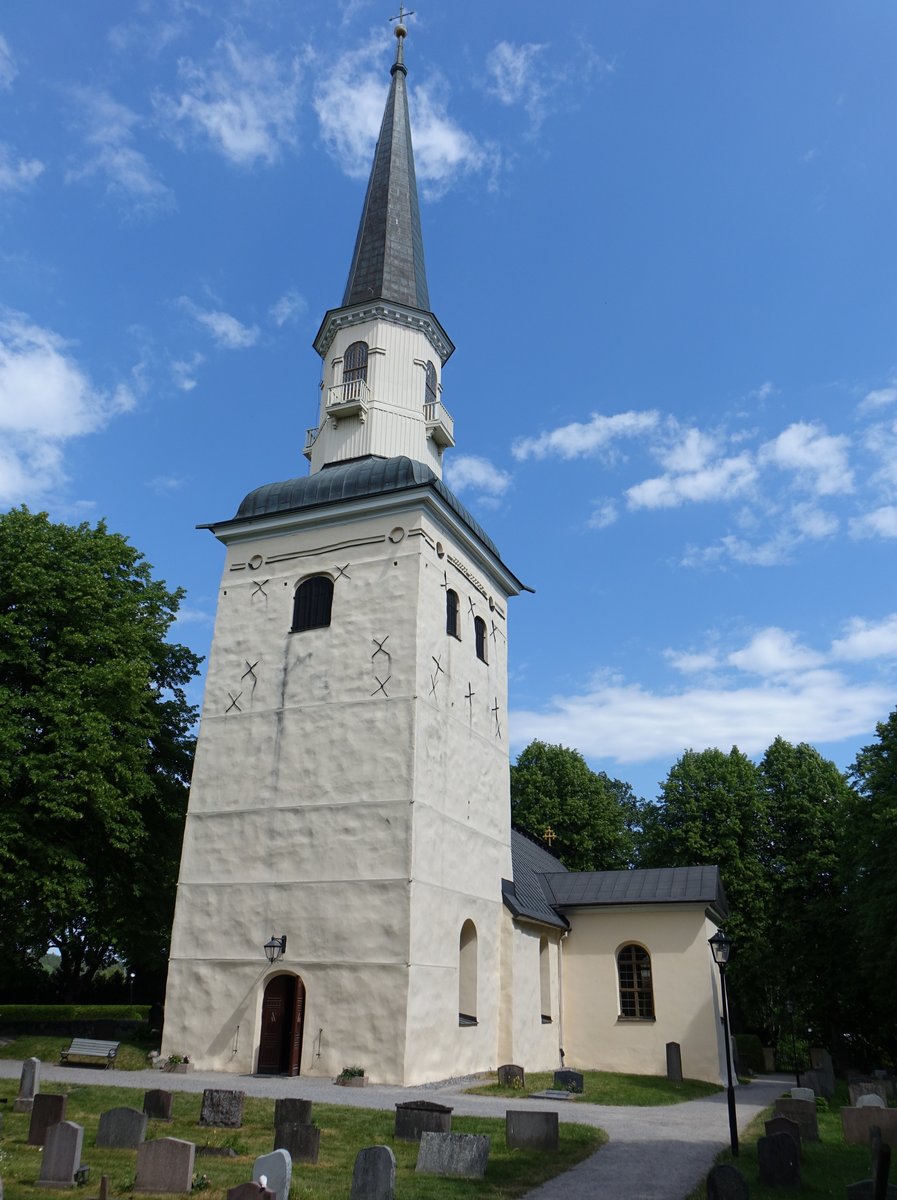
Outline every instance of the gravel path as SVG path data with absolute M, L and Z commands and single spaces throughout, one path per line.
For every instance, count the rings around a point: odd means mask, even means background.
M 728 1118 L 725 1093 L 677 1105 L 646 1108 L 601 1106 L 567 1101 L 521 1100 L 469 1095 L 462 1091 L 471 1081 L 451 1081 L 408 1088 L 383 1085 L 354 1088 L 336 1087 L 330 1080 L 308 1077 L 237 1076 L 218 1072 L 165 1073 L 157 1070 L 130 1072 L 42 1064 L 41 1083 L 68 1082 L 201 1093 L 206 1088 L 238 1088 L 250 1095 L 274 1098 L 299 1095 L 314 1102 L 390 1110 L 396 1103 L 417 1098 L 450 1104 L 458 1115 L 503 1117 L 509 1107 L 557 1111 L 561 1120 L 602 1127 L 609 1135 L 609 1143 L 583 1163 L 527 1194 L 530 1200 L 591 1200 L 599 1195 L 617 1200 L 684 1200 L 710 1168 L 717 1153 L 729 1143 Z M 791 1084 L 790 1077 L 764 1077 L 736 1090 L 739 1129 L 744 1127 Z M 21 1062 L 0 1059 L 0 1078 L 19 1078 Z

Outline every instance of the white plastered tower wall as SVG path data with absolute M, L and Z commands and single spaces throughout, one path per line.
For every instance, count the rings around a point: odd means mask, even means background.
M 504 1021 L 501 1062 L 514 1063 L 529 1071 L 555 1070 L 561 1066 L 560 1049 L 563 1043 L 562 982 L 560 949 L 563 931 L 514 918 L 506 908 L 503 918 Z M 543 975 L 542 946 L 546 956 L 547 978 Z

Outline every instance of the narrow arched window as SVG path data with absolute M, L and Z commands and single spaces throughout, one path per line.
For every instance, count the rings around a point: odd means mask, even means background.
M 617 954 L 620 1006 L 620 1016 L 624 1018 L 651 1019 L 655 1017 L 650 955 L 643 946 L 631 944 L 623 947 Z
M 367 378 L 368 364 L 368 344 L 363 341 L 358 341 L 351 344 L 345 352 L 343 374 L 345 400 L 357 399 L 362 395 Z
M 435 367 L 431 360 L 426 363 L 425 392 L 424 402 L 426 406 L 433 405 L 437 402 L 437 379 Z
M 467 919 L 462 926 L 459 943 L 459 1025 L 477 1025 L 477 932 L 473 921 Z
M 487 651 L 487 630 L 485 621 L 481 617 L 477 616 L 474 622 L 476 649 L 477 657 L 484 662 L 488 662 Z
M 540 937 L 539 952 L 540 980 L 541 1014 L 541 1020 L 543 1024 L 552 1023 L 550 972 L 550 950 L 547 936 Z
M 294 599 L 292 633 L 310 629 L 330 626 L 333 592 L 333 582 L 328 576 L 313 576 L 302 582 L 296 590 Z
M 448 589 L 446 592 L 446 633 L 460 639 L 459 626 L 459 598 L 455 591 Z

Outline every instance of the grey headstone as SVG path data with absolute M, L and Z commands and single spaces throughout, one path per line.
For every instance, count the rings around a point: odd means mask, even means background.
M 242 1126 L 242 1121 L 245 1093 L 241 1091 L 230 1090 L 204 1089 L 199 1124 L 206 1126 L 236 1128 Z
M 747 1182 L 738 1170 L 730 1164 L 720 1164 L 713 1167 L 708 1175 L 706 1188 L 707 1200 L 749 1200 L 749 1190 Z
M 46 1133 L 38 1186 L 63 1188 L 73 1186 L 75 1171 L 80 1167 L 84 1128 L 74 1122 L 62 1121 L 49 1128 Z
M 859 1108 L 870 1107 L 883 1109 L 887 1107 L 885 1100 L 881 1096 L 870 1093 L 858 1096 L 855 1107 Z
M 833 1098 L 835 1091 L 835 1076 L 832 1058 L 828 1050 L 821 1048 L 810 1048 L 811 1067 L 819 1074 L 822 1095 L 827 1098 Z
M 144 1097 L 143 1110 L 149 1119 L 167 1121 L 171 1121 L 172 1115 L 173 1093 L 169 1091 L 158 1089 L 153 1089 L 145 1093 Z
M 67 1101 L 67 1095 L 47 1093 L 35 1095 L 31 1114 L 31 1118 L 27 1143 L 31 1145 L 43 1145 L 45 1141 L 47 1130 L 52 1126 L 65 1120 Z
M 313 1124 L 280 1124 L 275 1127 L 274 1149 L 284 1149 L 290 1156 L 293 1162 L 317 1163 L 320 1149 L 321 1128 Z
M 24 1061 L 20 1076 L 19 1092 L 14 1102 L 13 1111 L 18 1113 L 31 1111 L 34 1097 L 40 1090 L 40 1080 L 41 1060 L 35 1056 Z
M 350 1200 L 394 1200 L 395 1186 L 396 1160 L 391 1148 L 381 1145 L 362 1149 L 356 1157 L 353 1173 L 350 1195 Z
M 780 1133 L 785 1133 L 792 1137 L 797 1148 L 798 1158 L 802 1159 L 802 1151 L 800 1129 L 798 1123 L 789 1117 L 777 1116 L 765 1122 L 765 1132 L 768 1137 Z
M 229 1189 L 226 1194 L 226 1200 L 274 1200 L 274 1192 L 255 1182 L 248 1182 Z
M 811 1101 L 799 1099 L 792 1099 L 780 1098 L 775 1101 L 775 1115 L 788 1117 L 798 1123 L 802 1142 L 813 1141 L 819 1141 L 817 1114 L 815 1100 Z
M 252 1173 L 253 1181 L 260 1182 L 263 1176 L 267 1179 L 266 1187 L 275 1194 L 276 1200 L 288 1200 L 290 1189 L 292 1166 L 292 1161 L 288 1152 L 283 1149 L 275 1149 L 271 1153 L 260 1156 L 255 1160 Z
M 180 1193 L 191 1192 L 195 1153 L 194 1143 L 179 1139 L 164 1138 L 143 1142 L 137 1149 L 136 1192 Z
M 668 1080 L 675 1082 L 682 1082 L 683 1076 L 680 1044 L 676 1042 L 670 1042 L 666 1044 L 666 1071 Z
M 435 1132 L 446 1133 L 451 1132 L 451 1116 L 453 1108 L 428 1101 L 412 1101 L 396 1105 L 394 1136 L 399 1139 L 418 1142 L 423 1132 Z
M 834 1074 L 820 1069 L 812 1069 L 801 1072 L 801 1078 L 803 1083 L 814 1091 L 816 1095 L 831 1099 L 834 1095 Z
M 509 1149 L 530 1149 L 554 1152 L 559 1149 L 558 1113 L 552 1111 L 508 1110 L 506 1114 L 506 1144 Z
M 279 1099 L 275 1100 L 274 1121 L 275 1127 L 282 1125 L 306 1125 L 312 1122 L 312 1101 L 293 1097 Z
M 571 1092 L 578 1093 L 582 1093 L 584 1089 L 584 1077 L 582 1073 L 571 1070 L 559 1070 L 554 1072 L 554 1087 L 561 1089 L 565 1089 Z
M 525 1086 L 525 1072 L 522 1066 L 514 1064 L 503 1064 L 498 1067 L 497 1076 L 497 1081 L 500 1087 L 516 1088 L 523 1089 Z
M 136 1149 L 146 1138 L 148 1118 L 145 1113 L 129 1107 L 119 1107 L 103 1113 L 100 1117 L 95 1143 L 97 1147 Z
M 843 1107 L 840 1111 L 844 1139 L 848 1144 L 869 1145 L 871 1129 L 876 1126 L 880 1129 L 882 1140 L 893 1147 L 897 1145 L 897 1109 L 888 1109 L 865 1107 Z
M 815 1102 L 816 1091 L 810 1086 L 802 1086 L 800 1087 L 794 1087 L 790 1089 L 790 1095 L 792 1099 L 802 1101 Z
M 422 1133 L 416 1168 L 417 1173 L 464 1178 L 483 1178 L 487 1164 L 490 1146 L 489 1135 L 458 1134 Z
M 856 1106 L 860 1097 L 866 1095 L 878 1095 L 887 1105 L 888 1097 L 888 1088 L 885 1082 L 877 1080 L 863 1080 L 850 1083 L 848 1087 L 850 1106 Z
M 792 1137 L 787 1132 L 759 1138 L 757 1144 L 757 1155 L 760 1183 L 775 1188 L 800 1188 L 801 1182 L 800 1162 L 797 1148 Z

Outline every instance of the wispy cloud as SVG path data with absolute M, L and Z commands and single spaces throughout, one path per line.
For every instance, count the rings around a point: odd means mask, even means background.
M 209 332 L 218 348 L 234 350 L 249 348 L 257 342 L 260 334 L 259 328 L 255 325 L 249 326 L 245 325 L 232 315 L 224 311 L 204 309 L 185 296 L 180 296 L 177 303 L 184 311 L 190 314 L 197 323 Z
M 171 364 L 172 377 L 176 387 L 180 390 L 187 392 L 192 391 L 197 385 L 196 373 L 199 367 L 205 360 L 205 356 L 197 351 L 187 359 L 174 360 Z
M 150 481 L 149 485 L 156 494 L 161 495 L 167 494 L 181 489 L 184 485 L 184 480 L 175 476 L 167 475 L 162 475 L 156 477 Z
M 876 538 L 897 538 L 897 505 L 884 505 L 851 520 L 849 526 L 851 536 L 858 539 Z
M 295 322 L 299 316 L 306 312 L 308 307 L 306 299 L 294 288 L 290 288 L 273 304 L 269 311 L 269 315 L 272 321 L 280 328 L 287 323 Z
M 835 640 L 832 645 L 832 654 L 835 659 L 853 662 L 875 661 L 887 658 L 897 658 L 897 613 L 894 613 L 877 622 L 855 617 L 848 620 L 845 636 Z
M 16 158 L 12 150 L 7 144 L 0 142 L 0 192 L 23 191 L 32 186 L 44 170 L 44 164 L 36 159 L 30 159 Z
M 530 458 L 541 459 L 554 455 L 564 459 L 587 457 L 598 453 L 619 439 L 640 436 L 657 428 L 661 417 L 655 410 L 640 412 L 630 411 L 608 416 L 593 412 L 589 423 L 574 422 L 535 436 L 518 438 L 512 445 L 513 456 L 520 462 Z
M 220 39 L 208 63 L 198 63 L 188 58 L 181 59 L 178 66 L 182 89 L 174 96 L 159 92 L 154 96 L 158 117 L 166 131 L 177 143 L 183 145 L 186 136 L 206 141 L 230 163 L 248 169 L 259 163 L 270 164 L 278 160 L 283 147 L 296 145 L 296 125 L 301 73 L 299 59 L 261 51 L 242 38 L 231 37 Z
M 553 85 L 547 81 L 540 69 L 541 61 L 547 45 L 535 43 L 516 44 L 502 40 L 492 50 L 487 60 L 487 73 L 490 80 L 487 91 L 505 106 L 522 104 L 537 127 L 545 118 L 545 100 Z
M 677 507 L 688 502 L 707 502 L 732 499 L 753 485 L 758 474 L 750 454 L 741 454 L 736 456 L 722 459 L 697 469 L 667 474 L 644 481 L 626 490 L 626 496 L 630 507 L 655 509 Z
M 445 467 L 446 481 L 451 489 L 458 492 L 467 490 L 476 491 L 480 494 L 480 502 L 497 501 L 510 487 L 512 480 L 510 475 L 493 464 L 486 458 L 473 455 L 462 455 L 451 458 Z
M 8 42 L 4 36 L 0 33 L 0 90 L 9 90 L 18 73 L 16 64 Z
M 849 439 L 844 435 L 831 436 L 817 423 L 798 422 L 791 425 L 775 438 L 761 446 L 760 460 L 770 462 L 781 469 L 794 471 L 798 483 L 820 496 L 853 491 L 853 475 L 848 462 Z
M 897 385 L 892 384 L 885 387 L 869 391 L 861 402 L 859 408 L 861 412 L 881 409 L 897 402 Z

